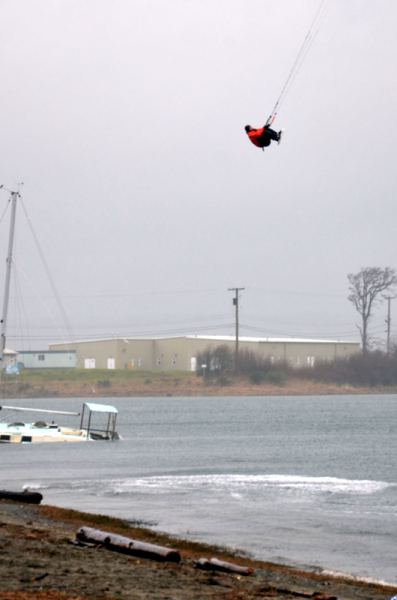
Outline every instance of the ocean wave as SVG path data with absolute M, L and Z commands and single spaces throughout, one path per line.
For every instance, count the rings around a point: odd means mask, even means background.
M 49 486 L 44 484 L 35 482 L 36 483 L 25 483 L 22 487 L 23 491 L 41 490 L 48 489 Z
M 282 493 L 284 500 L 313 502 L 317 498 L 354 498 L 358 496 L 367 496 L 383 492 L 388 489 L 397 488 L 397 484 L 380 481 L 366 480 L 354 480 L 330 477 L 322 477 L 276 474 L 261 475 L 237 474 L 204 474 L 186 475 L 172 474 L 154 476 L 113 479 L 93 479 L 57 480 L 49 483 L 45 482 L 25 483 L 24 488 L 29 489 L 53 491 L 57 493 L 62 492 L 67 494 L 74 493 L 93 496 L 126 496 L 152 494 L 162 495 L 175 494 L 181 498 L 188 495 L 204 494 L 208 497 L 226 496 L 236 502 L 261 497 L 275 497 Z
M 123 494 L 140 491 L 178 491 L 210 488 L 215 491 L 219 490 L 228 491 L 237 497 L 242 491 L 263 491 L 270 490 L 275 491 L 280 490 L 303 491 L 307 493 L 313 493 L 367 495 L 376 493 L 396 485 L 388 482 L 365 480 L 353 480 L 330 477 L 320 477 L 276 474 L 270 475 L 208 474 L 203 475 L 170 475 L 114 480 L 108 482 L 114 493 Z

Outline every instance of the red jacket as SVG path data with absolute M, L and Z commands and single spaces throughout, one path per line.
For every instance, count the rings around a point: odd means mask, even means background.
M 264 131 L 264 127 L 257 129 L 251 129 L 251 130 L 247 132 L 247 134 L 251 142 L 258 147 L 263 147 L 263 144 L 262 144 L 260 139 Z

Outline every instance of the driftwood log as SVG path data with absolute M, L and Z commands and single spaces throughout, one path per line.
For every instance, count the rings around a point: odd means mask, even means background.
M 33 492 L 26 490 L 19 492 L 0 490 L 0 499 L 9 500 L 33 504 L 40 504 L 43 498 L 42 494 L 37 492 Z
M 200 558 L 195 564 L 196 567 L 206 570 L 212 570 L 224 572 L 235 573 L 242 575 L 251 575 L 254 571 L 254 569 L 250 567 L 247 567 L 224 561 L 222 561 L 216 558 L 207 559 L 205 558 Z
M 130 538 L 89 527 L 81 527 L 76 534 L 77 540 L 84 543 L 93 543 L 104 547 L 111 550 L 131 555 L 163 561 L 179 562 L 181 559 L 180 553 L 176 550 L 161 546 L 134 540 Z

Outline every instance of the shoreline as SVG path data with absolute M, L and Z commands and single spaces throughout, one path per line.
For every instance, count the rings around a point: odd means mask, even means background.
M 184 540 L 118 519 L 54 507 L 44 504 L 37 506 L 1 500 L 0 505 L 0 546 L 3 550 L 0 565 L 0 576 L 3 583 L 0 599 L 15 600 L 41 599 L 56 600 L 126 599 L 155 600 L 165 599 L 186 600 L 223 599 L 227 600 L 269 598 L 280 600 L 299 598 L 358 600 L 388 600 L 397 593 L 397 586 L 359 579 L 343 574 L 305 571 L 298 568 L 256 560 L 228 549 Z M 114 552 L 102 547 L 80 547 L 72 543 L 80 526 L 104 530 L 148 543 L 161 545 L 177 549 L 182 557 L 179 563 L 161 562 Z M 211 570 L 196 569 L 196 561 L 202 557 L 209 559 L 213 557 L 254 569 L 254 573 L 248 576 Z
M 68 398 L 152 397 L 186 397 L 251 396 L 319 396 L 342 395 L 376 395 L 397 394 L 397 386 L 360 387 L 344 384 L 325 383 L 306 379 L 290 378 L 283 384 L 262 383 L 254 384 L 245 379 L 225 381 L 206 381 L 192 374 L 159 373 L 153 374 L 122 374 L 101 372 L 97 374 L 84 373 L 80 379 L 66 373 L 58 379 L 55 373 L 45 379 L 37 376 L 34 372 L 25 377 L 0 380 L 0 398 Z

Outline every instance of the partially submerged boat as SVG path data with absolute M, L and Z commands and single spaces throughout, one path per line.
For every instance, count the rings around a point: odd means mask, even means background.
M 77 427 L 61 426 L 53 421 L 39 420 L 31 421 L 31 416 L 27 416 L 27 421 L 14 419 L 8 422 L 0 422 L 0 443 L 29 443 L 52 442 L 79 442 L 95 440 L 115 440 L 119 439 L 116 429 L 116 424 L 118 411 L 114 406 L 85 402 L 82 409 L 81 413 L 32 408 L 27 408 L 11 406 L 0 406 L 0 410 L 5 409 L 12 411 L 24 411 L 28 413 L 48 413 L 54 415 L 80 416 L 80 423 Z M 6 274 L 4 290 L 3 312 L 0 321 L 0 377 L 3 373 L 14 374 L 18 372 L 16 361 L 16 351 L 6 350 L 6 342 L 7 320 L 10 290 L 11 268 L 13 261 L 13 247 L 17 201 L 20 196 L 19 187 L 17 191 L 9 190 L 11 211 L 8 247 L 6 262 Z M 7 359 L 11 354 L 13 358 Z M 0 189 L 5 188 L 0 184 Z
M 0 406 L 0 410 L 6 409 L 12 411 L 38 412 L 56 415 L 80 416 L 80 422 L 78 427 L 61 426 L 53 421 L 39 420 L 31 422 L 20 421 L 0 422 L 0 443 L 32 443 L 55 442 L 79 442 L 99 440 L 115 441 L 119 439 L 116 427 L 118 411 L 114 406 L 85 402 L 82 409 L 81 413 L 75 412 L 57 411 L 10 406 Z

